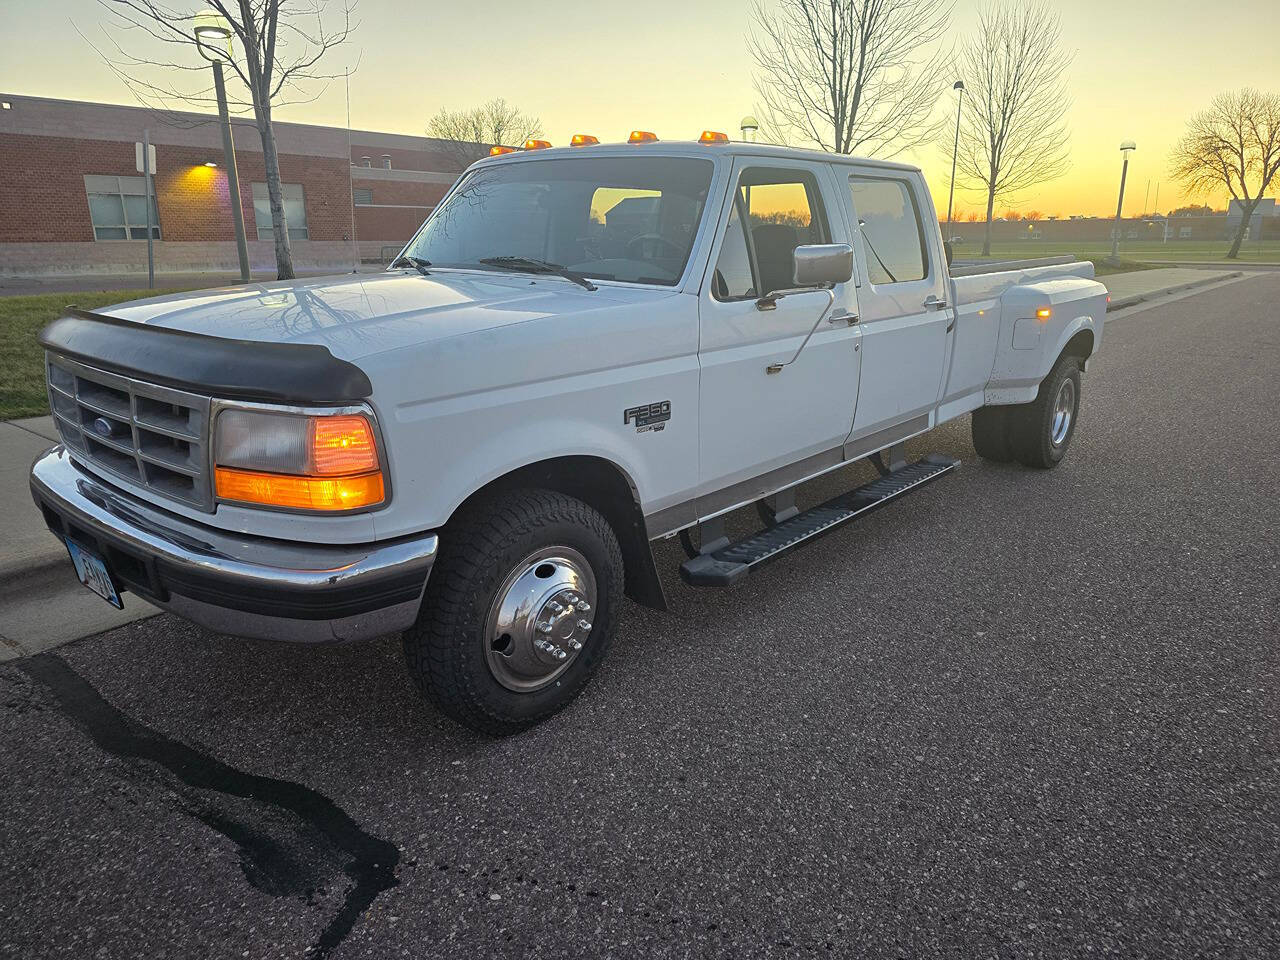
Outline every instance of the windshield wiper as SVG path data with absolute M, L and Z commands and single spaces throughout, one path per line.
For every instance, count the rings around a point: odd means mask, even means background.
M 554 273 L 593 292 L 599 288 L 589 280 L 562 265 L 543 260 L 521 256 L 497 256 L 482 258 L 477 262 L 491 266 L 510 267 L 524 272 Z
M 426 269 L 431 266 L 431 262 L 425 259 L 409 255 L 404 255 L 399 257 L 390 264 L 391 269 L 404 266 L 411 266 L 424 276 L 430 276 L 429 271 Z

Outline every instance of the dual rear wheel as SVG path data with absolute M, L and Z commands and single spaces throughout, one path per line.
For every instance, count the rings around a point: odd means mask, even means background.
M 972 439 L 979 455 L 996 463 L 1016 460 L 1029 467 L 1043 469 L 1053 468 L 1064 458 L 1075 431 L 1081 393 L 1081 377 L 1078 357 L 1064 354 L 1041 384 L 1036 399 L 1027 404 L 983 407 L 973 413 L 972 420 Z

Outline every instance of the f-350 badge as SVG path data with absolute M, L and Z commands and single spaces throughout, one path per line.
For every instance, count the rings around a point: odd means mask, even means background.
M 650 432 L 655 432 L 663 430 L 667 421 L 671 419 L 671 401 L 666 400 L 629 408 L 624 411 L 624 424 L 635 423 L 637 433 Z

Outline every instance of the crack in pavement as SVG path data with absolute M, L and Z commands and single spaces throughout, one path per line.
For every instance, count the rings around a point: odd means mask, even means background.
M 398 849 L 393 843 L 364 831 L 346 812 L 322 794 L 300 783 L 247 773 L 140 723 L 106 701 L 93 685 L 58 656 L 46 652 L 13 664 L 52 695 L 58 709 L 80 727 L 100 749 L 118 758 L 158 765 L 185 787 L 186 803 L 178 802 L 179 809 L 229 839 L 239 849 L 241 869 L 250 885 L 270 895 L 299 897 L 310 904 L 328 879 L 341 872 L 353 883 L 338 910 L 321 933 L 309 955 L 323 959 L 344 940 L 378 894 L 397 885 Z

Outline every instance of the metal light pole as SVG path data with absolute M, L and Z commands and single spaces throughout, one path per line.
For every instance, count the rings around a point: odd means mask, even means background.
M 949 233 L 952 222 L 952 213 L 954 194 L 954 184 L 958 153 L 958 140 L 960 131 L 961 111 L 965 87 L 963 81 L 957 80 L 953 86 L 953 90 L 959 91 L 957 110 L 957 117 L 953 150 L 953 160 L 949 196 L 947 222 Z M 945 239 L 950 240 L 950 235 Z
M 1123 158 L 1122 174 L 1114 229 L 1111 256 L 1112 261 L 1119 259 L 1119 247 L 1121 228 L 1122 207 L 1130 153 L 1136 149 L 1136 143 L 1131 140 L 1126 140 L 1119 145 Z
M 212 63 L 229 190 L 236 236 L 241 282 L 247 283 L 251 280 L 245 229 L 236 162 L 222 67 L 223 60 L 230 58 L 232 51 L 232 30 L 227 20 L 215 11 L 207 10 L 194 16 L 194 33 L 197 46 L 203 56 Z

